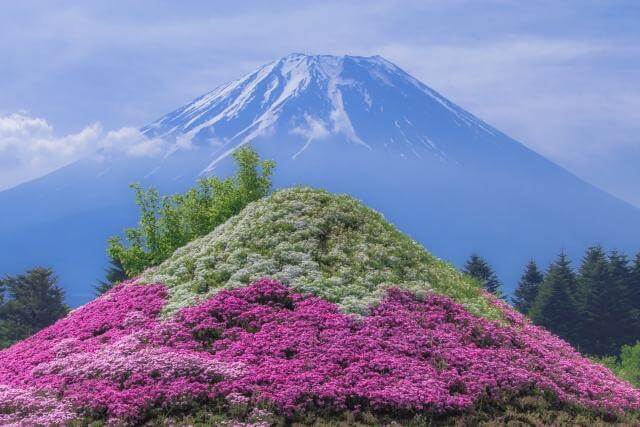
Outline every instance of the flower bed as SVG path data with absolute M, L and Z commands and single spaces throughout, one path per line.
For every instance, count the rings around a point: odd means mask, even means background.
M 123 284 L 40 333 L 0 353 L 0 424 L 16 423 L 20 418 L 26 424 L 64 422 L 81 417 L 131 421 L 143 419 L 152 408 L 187 408 L 211 402 L 222 405 L 272 408 L 283 416 L 317 412 L 370 412 L 410 416 L 422 413 L 445 414 L 471 410 L 481 401 L 497 401 L 533 390 L 547 391 L 561 401 L 597 411 L 614 412 L 640 409 L 640 392 L 605 369 L 584 359 L 565 342 L 532 325 L 508 307 L 492 299 L 492 303 L 509 319 L 509 326 L 475 316 L 449 298 L 432 294 L 420 298 L 404 290 L 392 289 L 364 318 L 343 314 L 338 305 L 313 296 L 304 296 L 277 282 L 265 278 L 248 287 L 220 292 L 196 306 L 184 308 L 165 321 L 158 317 L 167 296 L 163 285 L 139 285 L 132 282 Z

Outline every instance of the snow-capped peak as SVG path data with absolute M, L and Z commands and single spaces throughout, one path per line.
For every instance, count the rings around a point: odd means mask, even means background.
M 309 55 L 294 53 L 264 65 L 237 80 L 225 84 L 143 128 L 146 135 L 175 141 L 174 149 L 195 146 L 211 146 L 217 149 L 208 170 L 238 147 L 247 143 L 264 139 L 285 140 L 296 146 L 290 148 L 292 158 L 298 158 L 316 141 L 337 139 L 368 150 L 385 149 L 401 157 L 433 155 L 445 161 L 449 156 L 448 141 L 443 141 L 441 136 L 452 127 L 467 128 L 462 133 L 495 135 L 495 130 L 380 56 L 365 57 L 351 56 Z

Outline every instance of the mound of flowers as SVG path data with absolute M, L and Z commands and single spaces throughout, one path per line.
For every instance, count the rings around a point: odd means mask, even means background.
M 583 358 L 566 343 L 530 323 L 504 305 L 489 299 L 508 318 L 507 324 L 477 317 L 449 298 L 433 294 L 419 296 L 402 289 L 393 289 L 363 317 L 343 313 L 338 305 L 311 295 L 303 295 L 276 281 L 264 279 L 243 288 L 222 291 L 195 306 L 184 308 L 168 319 L 160 316 L 168 294 L 164 285 L 123 284 L 40 333 L 0 353 L 0 424 L 64 424 L 76 420 L 104 420 L 128 423 L 147 421 L 154 411 L 188 411 L 198 406 L 214 405 L 231 414 L 234 407 L 268 409 L 280 417 L 291 418 L 307 413 L 373 412 L 409 416 L 417 414 L 453 414 L 471 411 L 481 402 L 498 401 L 534 390 L 549 393 L 561 402 L 608 414 L 640 409 L 640 392 L 602 367 Z
M 380 301 L 389 287 L 398 287 L 420 294 L 432 292 L 448 296 L 465 306 L 471 312 L 488 318 L 499 319 L 502 313 L 490 304 L 473 281 L 459 273 L 454 267 L 434 257 L 422 246 L 398 230 L 381 215 L 351 197 L 308 188 L 289 188 L 252 203 L 208 235 L 193 241 L 178 250 L 162 264 L 144 273 L 141 280 L 147 283 L 164 283 L 169 289 L 169 298 L 165 313 L 171 314 L 221 290 L 244 286 L 263 277 L 271 277 L 301 292 L 308 292 L 339 305 L 343 312 L 365 314 L 369 306 Z

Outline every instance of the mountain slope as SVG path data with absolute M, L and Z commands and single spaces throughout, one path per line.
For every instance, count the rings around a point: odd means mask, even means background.
M 638 423 L 640 392 L 603 367 L 590 362 L 566 344 L 474 286 L 370 210 L 350 198 L 307 189 L 291 189 L 256 202 L 205 237 L 181 249 L 162 266 L 142 279 L 126 282 L 34 336 L 0 353 L 0 425 L 14 424 L 33 425 L 109 423 L 115 425 L 251 425 L 256 426 L 345 422 L 377 426 L 399 421 L 402 425 L 475 425 L 488 420 L 494 425 L 514 421 L 551 425 L 596 425 L 605 422 Z M 227 277 L 229 281 L 202 291 L 197 279 Z M 267 278 L 248 284 L 253 274 L 267 274 L 289 282 L 289 286 Z M 165 277 L 171 284 L 142 282 Z M 348 314 L 358 302 L 360 316 Z M 381 264 L 372 266 L 366 259 L 377 258 Z M 311 265 L 321 257 L 323 266 Z
M 381 57 L 340 57 L 293 54 L 265 65 L 238 80 L 230 82 L 141 129 L 147 137 L 165 140 L 168 147 L 159 158 L 133 159 L 120 156 L 84 160 L 31 183 L 0 193 L 0 205 L 6 208 L 0 228 L 8 255 L 0 259 L 0 271 L 14 272 L 33 264 L 54 264 L 75 303 L 88 299 L 87 283 L 101 274 L 96 265 L 105 258 L 101 242 L 136 220 L 131 194 L 123 188 L 134 180 L 168 192 L 188 189 L 198 176 L 212 174 L 229 175 L 232 171 L 231 151 L 244 144 L 252 143 L 263 157 L 274 159 L 279 164 L 274 177 L 277 188 L 300 184 L 353 195 L 378 210 L 400 228 L 444 258 L 460 265 L 473 250 L 486 256 L 509 286 L 514 284 L 522 266 L 532 256 L 542 263 L 562 249 L 577 258 L 588 245 L 599 243 L 631 253 L 640 248 L 640 211 L 579 179 L 463 110 Z M 56 229 L 65 230 L 62 241 Z

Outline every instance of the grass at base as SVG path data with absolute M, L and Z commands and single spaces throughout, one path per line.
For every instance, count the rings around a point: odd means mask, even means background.
M 327 413 L 323 411 L 312 411 L 288 417 L 277 415 L 266 408 L 262 409 L 235 407 L 216 405 L 168 410 L 151 410 L 145 420 L 137 424 L 143 426 L 186 426 L 203 427 L 212 425 L 234 427 L 247 426 L 278 426 L 355 427 L 378 426 L 405 426 L 409 427 L 430 426 L 579 426 L 587 427 L 608 426 L 640 426 L 640 413 L 607 414 L 584 408 L 560 403 L 547 393 L 531 393 L 514 397 L 503 403 L 494 402 L 477 405 L 474 410 L 462 413 L 437 414 L 391 413 L 364 411 L 357 413 L 346 411 L 338 413 Z M 105 421 L 85 419 L 76 425 L 99 427 L 106 425 Z

